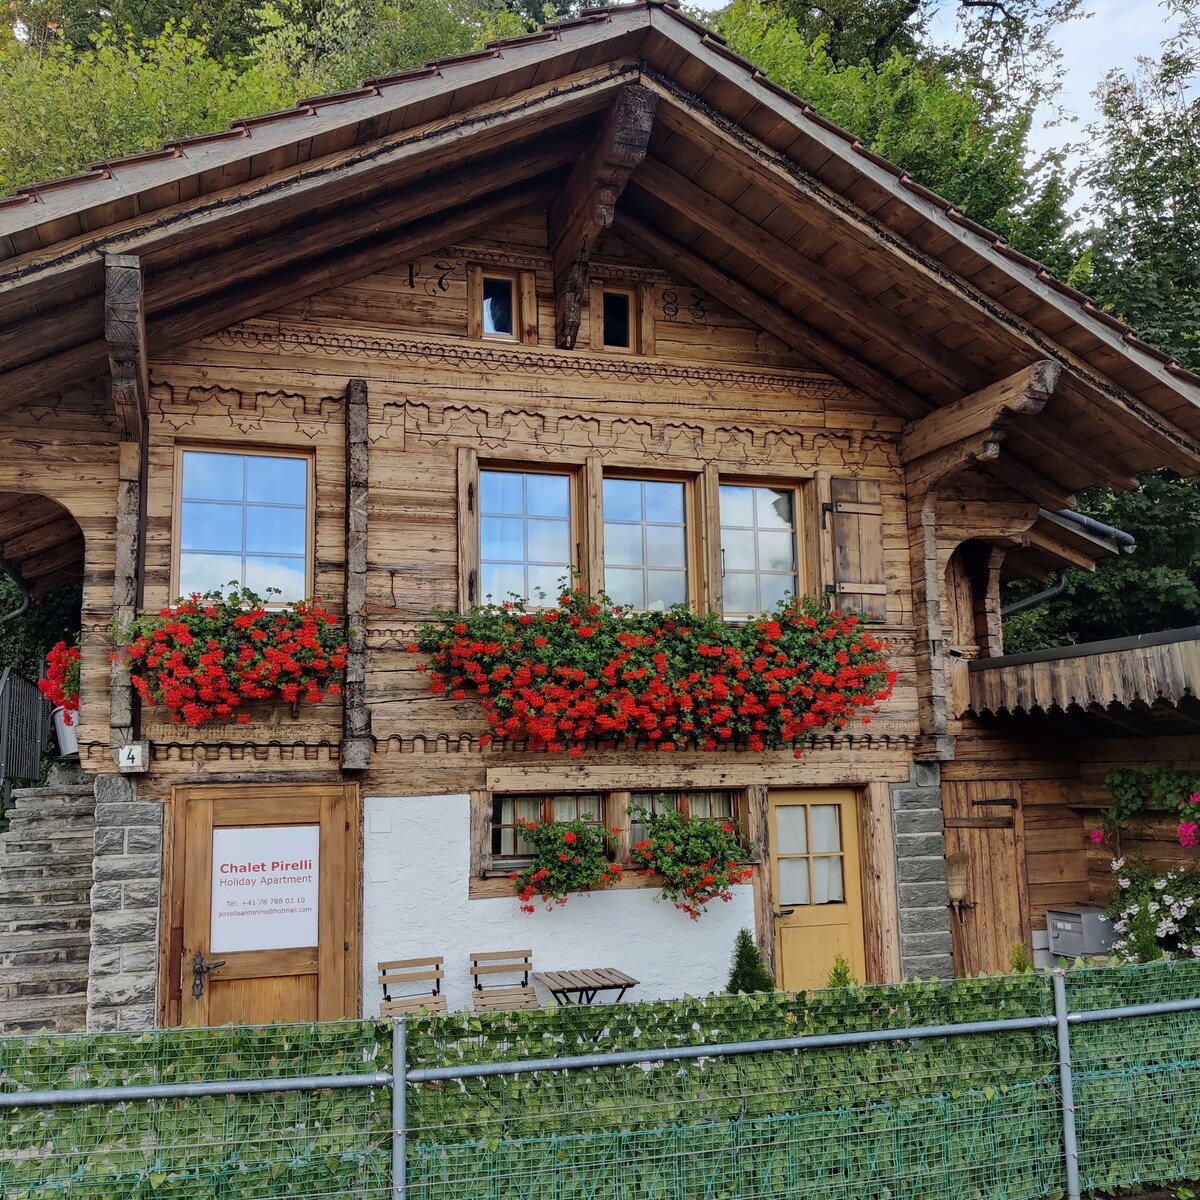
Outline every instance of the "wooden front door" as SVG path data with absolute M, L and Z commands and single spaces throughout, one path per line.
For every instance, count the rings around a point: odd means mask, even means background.
M 1009 972 L 1015 945 L 1024 943 L 1027 924 L 1027 885 L 1021 865 L 1024 853 L 1021 811 L 1019 805 L 1019 785 L 1011 782 L 945 782 L 942 793 L 946 830 L 947 857 L 951 870 L 965 871 L 965 905 L 960 912 L 950 909 L 955 969 L 960 976 Z
M 353 785 L 252 785 L 248 784 L 176 789 L 177 835 L 182 838 L 171 906 L 180 918 L 178 972 L 179 1020 L 199 1026 L 328 1020 L 357 1015 L 358 795 Z
M 847 960 L 857 980 L 866 977 L 856 802 L 853 791 L 789 790 L 770 792 L 770 863 L 775 926 L 777 976 L 780 987 L 791 990 L 825 986 L 839 954 Z

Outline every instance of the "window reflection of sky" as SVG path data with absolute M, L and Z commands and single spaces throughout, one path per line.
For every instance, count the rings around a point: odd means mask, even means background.
M 270 599 L 288 601 L 301 599 L 307 594 L 308 486 L 309 463 L 306 458 L 195 451 L 183 452 L 179 579 L 178 588 L 181 595 L 224 588 L 232 582 L 266 596 L 269 589 L 278 589 L 281 594 Z

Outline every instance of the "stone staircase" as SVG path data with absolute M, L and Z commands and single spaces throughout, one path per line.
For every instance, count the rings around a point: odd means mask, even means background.
M 94 785 L 81 782 L 82 773 L 69 774 L 60 767 L 45 787 L 15 790 L 14 803 L 7 811 L 9 828 L 0 835 L 0 1034 L 45 1030 L 64 1031 L 84 1029 L 86 1019 L 95 820 Z

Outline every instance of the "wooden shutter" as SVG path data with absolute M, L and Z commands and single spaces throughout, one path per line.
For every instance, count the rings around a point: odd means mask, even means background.
M 874 621 L 886 621 L 886 586 L 883 557 L 883 514 L 880 482 L 849 477 L 835 477 L 830 480 L 830 499 L 823 507 L 827 532 L 832 548 L 833 581 L 826 581 L 826 591 L 832 594 L 834 606 L 841 610 L 866 613 Z

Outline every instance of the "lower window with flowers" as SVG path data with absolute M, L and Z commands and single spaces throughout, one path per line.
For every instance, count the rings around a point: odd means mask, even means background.
M 523 911 L 533 913 L 540 904 L 551 909 L 565 905 L 571 893 L 598 890 L 640 877 L 691 918 L 697 920 L 711 901 L 732 899 L 731 886 L 751 879 L 743 821 L 744 795 L 738 790 L 710 791 L 604 792 L 549 794 L 493 794 L 490 798 L 490 852 L 482 857 L 482 873 L 509 879 Z

